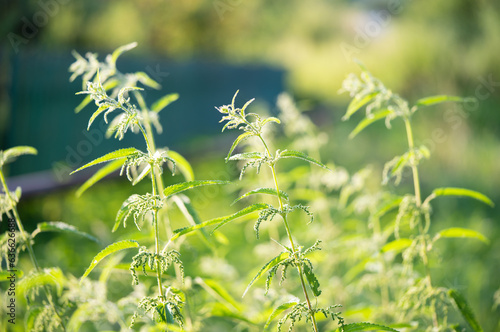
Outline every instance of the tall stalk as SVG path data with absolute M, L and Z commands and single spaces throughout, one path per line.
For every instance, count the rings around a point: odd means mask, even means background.
M 411 276 L 411 284 L 400 301 L 404 313 L 410 319 L 416 318 L 426 322 L 430 319 L 433 330 L 449 329 L 447 314 L 450 301 L 454 302 L 467 323 L 476 331 L 482 331 L 471 310 L 463 297 L 458 291 L 433 285 L 430 268 L 429 257 L 434 242 L 446 237 L 466 237 L 484 240 L 485 236 L 474 230 L 456 227 L 441 230 L 432 237 L 430 231 L 431 201 L 439 196 L 466 196 L 493 206 L 492 201 L 484 195 L 472 190 L 460 188 L 436 188 L 426 199 L 422 199 L 418 166 L 421 161 L 430 157 L 430 152 L 424 145 L 416 148 L 411 123 L 412 116 L 420 109 L 445 102 L 469 102 L 469 98 L 441 95 L 419 99 L 411 108 L 408 102 L 387 88 L 381 81 L 374 77 L 360 64 L 362 71 L 360 78 L 351 73 L 343 83 L 341 92 L 349 92 L 352 98 L 343 120 L 348 119 L 361 108 L 366 107 L 366 116 L 353 131 L 350 136 L 352 138 L 375 121 L 384 119 L 389 129 L 392 119 L 401 118 L 405 126 L 408 151 L 385 164 L 383 184 L 387 184 L 390 180 L 394 180 L 396 185 L 402 180 L 403 171 L 407 168 L 411 169 L 414 195 L 406 195 L 398 197 L 390 204 L 391 208 L 384 210 L 383 214 L 397 207 L 398 211 L 394 226 L 395 241 L 386 244 L 386 248 L 401 246 L 403 250 L 403 263 L 412 271 L 416 258 L 420 258 L 423 268 L 423 277 L 419 280 Z M 407 237 L 401 237 L 399 226 L 404 222 L 409 224 L 405 231 Z M 430 304 L 430 318 L 426 307 Z
M 290 267 L 296 268 L 299 276 L 301 286 L 305 301 L 288 303 L 278 307 L 268 321 L 266 326 L 270 324 L 277 312 L 283 312 L 282 306 L 291 309 L 279 321 L 277 326 L 279 332 L 285 322 L 290 321 L 290 329 L 302 315 L 310 323 L 314 332 L 319 332 L 315 314 L 320 313 L 330 317 L 343 327 L 343 319 L 334 309 L 339 306 L 330 306 L 326 308 L 313 307 L 306 284 L 306 280 L 314 296 L 318 297 L 321 293 L 318 280 L 314 274 L 311 261 L 306 257 L 309 253 L 320 249 L 319 245 L 321 241 L 317 240 L 312 246 L 304 250 L 295 243 L 291 230 L 288 218 L 288 214 L 297 209 L 302 210 L 313 220 L 313 216 L 308 207 L 299 204 L 294 206 L 285 204 L 284 200 L 288 200 L 288 195 L 280 189 L 276 168 L 276 164 L 280 159 L 294 158 L 309 162 L 318 166 L 328 169 L 325 165 L 301 152 L 290 150 L 277 151 L 274 155 L 270 150 L 262 134 L 262 130 L 265 125 L 272 122 L 280 124 L 280 120 L 273 117 L 262 119 L 258 114 L 244 112 L 253 99 L 249 101 L 241 108 L 236 108 L 234 104 L 237 93 L 236 91 L 231 105 L 226 105 L 216 109 L 224 115 L 221 121 L 228 121 L 222 129 L 240 129 L 244 131 L 233 143 L 226 160 L 246 160 L 247 164 L 241 169 L 240 179 L 249 167 L 255 167 L 258 173 L 262 165 L 266 165 L 270 168 L 275 188 L 261 188 L 253 190 L 241 196 L 238 200 L 254 194 L 271 194 L 277 197 L 278 207 L 267 204 L 257 203 L 246 208 L 221 222 L 216 229 L 242 215 L 259 211 L 259 217 L 254 227 L 258 238 L 260 224 L 265 221 L 270 221 L 277 215 L 281 216 L 290 246 L 281 245 L 284 251 L 264 266 L 248 286 L 246 292 L 258 278 L 267 272 L 268 276 L 266 284 L 266 292 L 272 279 L 281 267 L 283 280 L 286 276 L 286 270 Z M 252 152 L 236 154 L 232 154 L 237 145 L 250 137 L 256 137 L 263 144 L 264 152 Z M 255 121 L 248 120 L 251 116 Z
M 314 331 L 318 332 L 317 322 L 316 321 L 314 312 L 312 309 L 311 303 L 305 283 L 302 268 L 300 264 L 297 267 L 298 274 L 300 278 L 301 285 L 306 302 L 309 309 Z M 288 238 L 289 239 L 293 255 L 295 259 L 299 260 L 298 252 L 294 243 L 290 228 L 287 219 L 287 215 L 284 213 L 279 213 L 283 221 Z M 276 191 L 278 194 L 280 191 L 277 176 L 274 163 L 270 165 L 271 169 Z M 270 159 L 274 159 L 266 143 L 262 137 L 262 135 L 258 135 L 259 139 L 261 140 Z M 277 195 L 279 206 L 280 211 L 283 211 L 283 201 L 281 195 Z

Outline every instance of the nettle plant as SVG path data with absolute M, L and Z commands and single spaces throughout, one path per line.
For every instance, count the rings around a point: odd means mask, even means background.
M 435 243 L 444 238 L 472 238 L 488 243 L 487 237 L 474 230 L 456 227 L 444 229 L 431 233 L 431 204 L 433 200 L 442 196 L 465 196 L 493 206 L 493 202 L 487 197 L 479 192 L 467 189 L 450 187 L 434 189 L 426 198 L 422 196 L 420 183 L 419 166 L 422 161 L 430 157 L 430 151 L 424 146 L 416 146 L 413 134 L 412 119 L 415 114 L 426 107 L 450 101 L 463 103 L 472 101 L 468 98 L 440 95 L 420 99 L 412 107 L 407 101 L 384 86 L 382 82 L 370 74 L 364 66 L 360 64 L 362 71 L 360 77 L 350 74 L 343 83 L 341 92 L 347 92 L 353 98 L 343 119 L 347 120 L 361 108 L 366 107 L 366 116 L 351 133 L 351 139 L 368 126 L 379 120 L 384 120 L 389 129 L 393 119 L 401 119 L 405 126 L 408 151 L 386 163 L 383 172 L 383 185 L 393 180 L 397 186 L 401 181 L 405 170 L 411 169 L 414 192 L 402 195 L 397 195 L 378 210 L 375 217 L 380 218 L 392 210 L 397 209 L 397 214 L 392 225 L 394 240 L 386 243 L 380 248 L 382 252 L 402 252 L 404 272 L 409 281 L 409 286 L 397 305 L 402 309 L 401 320 L 413 323 L 417 330 L 439 331 L 462 330 L 463 326 L 448 321 L 448 312 L 453 303 L 469 326 L 475 331 L 483 331 L 465 299 L 457 290 L 435 285 L 432 279 L 432 268 L 429 257 L 433 254 L 432 250 Z
M 336 322 L 340 331 L 352 331 L 367 328 L 394 331 L 393 329 L 379 325 L 367 323 L 344 324 L 344 320 L 338 311 L 339 305 L 332 305 L 325 307 L 318 307 L 318 298 L 321 294 L 320 285 L 313 268 L 311 260 L 307 257 L 310 253 L 320 250 L 320 240 L 316 240 L 310 247 L 306 248 L 297 244 L 292 234 L 288 215 L 295 210 L 302 210 L 307 216 L 309 223 L 313 221 L 313 214 L 308 207 L 301 204 L 291 205 L 289 195 L 280 189 L 276 167 L 278 162 L 284 159 L 295 158 L 329 170 L 325 165 L 302 152 L 293 150 L 278 150 L 273 154 L 263 134 L 263 127 L 270 123 L 280 123 L 279 119 L 272 117 L 263 118 L 257 114 L 245 112 L 247 108 L 254 99 L 250 100 L 241 108 L 234 107 L 237 91 L 230 105 L 226 105 L 216 108 L 223 116 L 221 122 L 226 122 L 223 129 L 236 129 L 244 131 L 236 139 L 232 145 L 225 161 L 246 161 L 240 172 L 240 180 L 249 168 L 255 168 L 258 174 L 263 166 L 269 167 L 272 175 L 273 187 L 261 187 L 250 191 L 237 198 L 235 202 L 257 194 L 271 195 L 276 197 L 277 206 L 264 203 L 255 203 L 224 219 L 215 227 L 214 231 L 235 219 L 259 211 L 259 216 L 253 226 L 258 239 L 260 227 L 263 222 L 271 222 L 277 215 L 281 219 L 288 243 L 284 244 L 274 240 L 282 250 L 278 255 L 265 264 L 250 282 L 244 295 L 256 281 L 267 273 L 266 286 L 267 293 L 273 278 L 280 273 L 280 285 L 287 277 L 288 268 L 297 269 L 298 281 L 303 294 L 303 301 L 298 299 L 286 302 L 276 307 L 265 324 L 266 329 L 278 316 L 283 315 L 277 324 L 277 330 L 281 332 L 288 322 L 288 331 L 292 331 L 296 323 L 303 319 L 309 323 L 312 331 L 319 331 L 321 327 L 325 329 L 329 322 L 318 323 L 316 315 L 321 315 Z M 241 143 L 251 137 L 261 143 L 261 151 L 244 152 L 233 154 L 236 147 Z
M 143 72 L 124 74 L 116 70 L 116 61 L 120 54 L 135 47 L 136 42 L 121 47 L 107 57 L 105 62 L 98 62 L 96 54 L 88 53 L 86 59 L 75 52 L 76 62 L 69 68 L 73 73 L 71 80 L 82 74 L 86 90 L 79 93 L 89 95 L 76 110 L 78 112 L 93 99 L 98 108 L 92 115 L 88 123 L 88 129 L 97 117 L 102 114 L 107 124 L 109 115 L 118 113 L 110 123 L 106 134 L 121 140 L 128 131 L 141 134 L 144 139 L 146 150 L 142 151 L 134 147 L 116 150 L 92 161 L 77 169 L 73 173 L 101 163 L 107 163 L 85 183 L 77 192 L 78 196 L 102 178 L 119 169 L 121 174 L 126 174 L 127 179 L 134 185 L 149 177 L 151 182 L 151 191 L 144 194 L 134 194 L 125 200 L 117 214 L 112 231 L 116 231 L 122 223 L 125 228 L 128 219 L 132 219 L 138 230 L 147 232 L 148 221 L 152 225 L 153 247 L 142 246 L 135 240 L 122 240 L 108 246 L 95 256 L 82 278 L 86 277 L 103 258 L 122 249 L 139 248 L 138 252 L 132 259 L 130 270 L 134 285 L 138 285 L 140 281 L 138 270 L 143 272 L 147 277 L 149 272 L 156 275 L 156 295 L 145 295 L 137 305 L 137 310 L 131 319 L 131 327 L 143 314 L 151 314 L 160 328 L 179 329 L 172 325 L 175 321 L 182 328 L 184 320 L 181 311 L 184 301 L 184 295 L 181 290 L 183 278 L 183 266 L 179 252 L 175 249 L 169 250 L 170 241 L 163 247 L 160 233 L 160 222 L 163 221 L 163 226 L 170 234 L 171 230 L 165 211 L 168 204 L 172 202 L 182 207 L 182 211 L 192 210 L 187 199 L 179 194 L 194 187 L 227 183 L 223 181 L 207 180 L 193 180 L 192 169 L 185 159 L 179 153 L 163 148 L 156 148 L 152 127 L 161 132 L 158 113 L 178 98 L 177 94 L 169 94 L 155 102 L 151 107 L 147 106 L 141 93 L 143 89 L 136 86 L 139 82 L 151 88 L 158 89 L 160 85 Z M 173 176 L 177 165 L 185 177 L 192 180 L 164 187 L 162 176 L 164 164 L 169 164 Z M 177 280 L 173 280 L 168 287 L 163 283 L 170 265 L 174 265 Z M 140 107 L 131 102 L 132 96 Z M 193 221 L 192 215 L 187 214 L 188 220 Z
M 7 232 L 0 236 L 0 274 L 2 283 L 11 280 L 4 295 L 13 299 L 23 299 L 19 302 L 14 302 L 16 307 L 14 316 L 9 316 L 9 312 L 2 308 L 2 316 L 1 321 L 3 326 L 14 328 L 18 326 L 22 327 L 21 313 L 25 311 L 25 330 L 34 332 L 41 331 L 60 331 L 73 330 L 70 328 L 76 306 L 80 303 L 80 299 L 67 295 L 79 288 L 77 284 L 71 282 L 72 276 L 65 276 L 58 267 L 42 268 L 37 259 L 34 248 L 36 235 L 47 232 L 55 232 L 76 235 L 98 243 L 96 238 L 79 230 L 74 226 L 58 221 L 38 223 L 36 229 L 31 232 L 26 231 L 17 208 L 22 192 L 20 186 L 13 192 L 9 189 L 4 172 L 4 166 L 16 160 L 21 155 L 36 155 L 38 150 L 29 146 L 18 146 L 0 152 L 0 179 L 2 191 L 0 195 L 0 219 L 5 213 L 9 222 Z M 18 266 L 20 253 L 27 250 L 32 267 Z

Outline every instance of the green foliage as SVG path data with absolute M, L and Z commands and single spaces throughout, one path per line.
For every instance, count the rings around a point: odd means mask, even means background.
M 483 330 L 477 320 L 471 308 L 462 294 L 456 290 L 450 289 L 448 292 L 448 294 L 453 300 L 466 322 L 471 327 L 473 331 L 478 332 L 482 332 Z
M 265 194 L 277 196 L 277 192 L 275 189 L 271 188 L 258 188 L 253 190 L 252 190 L 244 194 L 235 200 L 233 201 L 232 205 L 239 201 L 240 200 L 249 196 L 257 194 Z M 281 190 L 279 195 L 280 195 L 282 199 L 288 200 L 288 194 L 282 191 Z
M 180 254 L 177 250 L 172 250 L 168 252 L 163 252 L 159 254 L 156 254 L 150 251 L 145 247 L 141 247 L 138 254 L 133 257 L 132 262 L 130 266 L 130 270 L 133 278 L 133 285 L 138 285 L 139 283 L 138 277 L 136 271 L 140 267 L 142 267 L 142 270 L 146 276 L 146 265 L 151 269 L 149 270 L 155 271 L 160 270 L 162 274 L 166 272 L 169 266 L 174 263 L 178 265 L 180 268 L 182 279 L 183 277 L 183 265 L 180 259 Z
M 239 129 L 245 131 L 235 141 L 231 147 L 226 160 L 244 160 L 248 162 L 241 168 L 240 180 L 248 167 L 254 167 L 259 175 L 262 166 L 267 165 L 270 169 L 273 177 L 275 189 L 262 188 L 251 191 L 236 200 L 237 201 L 252 194 L 262 193 L 274 195 L 278 199 L 279 208 L 266 204 L 254 204 L 230 217 L 219 224 L 216 229 L 237 217 L 259 210 L 259 216 L 254 226 L 258 239 L 260 226 L 263 221 L 271 221 L 277 214 L 281 217 L 290 243 L 290 247 L 281 245 L 284 251 L 264 265 L 252 280 L 245 291 L 244 296 L 256 280 L 266 273 L 269 273 L 266 281 L 266 295 L 269 289 L 272 279 L 281 267 L 281 279 L 280 284 L 285 280 L 288 267 L 296 268 L 298 272 L 306 302 L 295 304 L 287 315 L 278 322 L 278 332 L 288 319 L 291 323 L 289 329 L 291 331 L 295 323 L 303 317 L 311 324 L 313 330 L 317 332 L 318 328 L 315 316 L 316 313 L 323 313 L 326 317 L 331 316 L 332 320 L 338 320 L 339 324 L 343 325 L 343 319 L 336 313 L 332 311 L 334 305 L 325 309 L 312 307 L 304 280 L 305 277 L 315 297 L 320 295 L 319 282 L 313 272 L 312 262 L 304 256 L 313 251 L 319 250 L 319 239 L 312 246 L 305 250 L 295 245 L 287 218 L 290 213 L 298 209 L 303 210 L 313 222 L 313 215 L 308 207 L 301 204 L 294 205 L 284 204 L 283 200 L 289 198 L 283 195 L 279 188 L 278 180 L 275 165 L 279 159 L 294 158 L 303 160 L 329 170 L 326 166 L 302 152 L 293 150 L 278 150 L 272 155 L 263 136 L 263 128 L 265 124 L 272 122 L 281 123 L 279 119 L 273 117 L 263 118 L 254 113 L 246 113 L 246 109 L 253 100 L 248 101 L 242 108 L 235 108 L 235 100 L 238 90 L 233 98 L 231 105 L 222 106 L 216 109 L 224 115 L 221 122 L 227 121 L 222 130 L 229 129 Z M 234 155 L 232 153 L 238 144 L 252 136 L 258 137 L 265 151 L 244 152 Z M 273 313 L 271 317 L 275 316 L 289 306 L 285 305 Z
M 393 177 L 397 186 L 400 182 L 405 168 L 411 169 L 415 194 L 407 194 L 392 200 L 373 215 L 376 220 L 398 206 L 394 222 L 394 241 L 382 243 L 381 253 L 402 253 L 404 267 L 402 277 L 408 279 L 406 289 L 398 304 L 405 313 L 403 317 L 408 322 L 417 321 L 429 330 L 448 330 L 454 327 L 448 321 L 448 311 L 450 296 L 455 302 L 459 310 L 471 327 L 481 329 L 462 297 L 454 291 L 433 284 L 432 279 L 430 258 L 434 242 L 441 238 L 474 238 L 488 244 L 488 238 L 475 230 L 458 227 L 445 228 L 431 236 L 431 201 L 438 196 L 463 196 L 470 197 L 492 206 L 493 202 L 486 196 L 476 191 L 459 188 L 436 188 L 423 202 L 420 187 L 419 164 L 422 159 L 430 157 L 430 152 L 425 146 L 415 147 L 411 122 L 413 114 L 424 106 L 429 106 L 448 101 L 459 102 L 467 102 L 472 99 L 441 95 L 420 99 L 411 108 L 408 102 L 385 87 L 381 81 L 373 77 L 362 65 L 361 79 L 352 74 L 344 81 L 342 91 L 348 91 L 353 99 L 343 119 L 348 119 L 359 109 L 366 106 L 366 116 L 351 134 L 352 138 L 373 122 L 385 118 L 387 127 L 390 128 L 390 120 L 400 118 L 404 121 L 409 150 L 385 164 L 382 184 L 387 184 Z M 418 271 L 423 271 L 422 275 L 414 273 Z M 405 233 L 405 237 L 400 237 L 401 232 Z M 365 328 L 360 326 L 361 331 Z
M 191 181 L 180 183 L 178 183 L 174 185 L 172 185 L 166 188 L 163 193 L 167 197 L 177 194 L 186 190 L 202 186 L 211 185 L 215 185 L 226 184 L 231 183 L 227 181 L 209 180 L 193 180 L 195 181 Z
M 0 167 L 2 167 L 6 164 L 13 162 L 18 156 L 25 155 L 37 155 L 38 153 L 36 149 L 32 147 L 28 146 L 18 146 L 6 150 L 4 151 L 0 151 Z
M 83 275 L 82 280 L 87 277 L 90 273 L 100 261 L 109 255 L 114 253 L 120 250 L 132 248 L 139 247 L 138 241 L 128 240 L 124 240 L 122 241 L 116 242 L 108 246 L 97 254 L 92 261 L 92 262 Z
M 87 233 L 81 231 L 76 227 L 72 225 L 67 224 L 63 222 L 44 222 L 37 224 L 37 228 L 32 232 L 31 237 L 34 238 L 38 234 L 44 232 L 60 232 L 64 233 L 73 234 L 84 237 L 92 241 L 99 243 L 99 241 L 93 236 Z

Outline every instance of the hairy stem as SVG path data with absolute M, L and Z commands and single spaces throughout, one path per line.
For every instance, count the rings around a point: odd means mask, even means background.
M 427 233 L 422 224 L 422 219 L 421 212 L 419 212 L 419 232 L 423 242 L 422 245 L 421 255 L 426 277 L 426 280 L 429 288 L 432 288 L 432 282 L 428 258 L 427 240 L 426 233 Z M 411 161 L 411 166 L 413 179 L 416 204 L 417 209 L 420 211 L 422 206 L 420 186 L 420 182 L 419 177 L 418 168 L 414 161 Z M 404 121 L 406 130 L 409 149 L 411 155 L 414 154 L 414 145 L 413 134 L 409 118 L 405 118 Z M 434 327 L 438 327 L 439 325 L 435 302 L 433 302 L 431 306 L 432 310 L 432 318 Z
M 15 204 L 12 209 L 15 221 L 20 233 L 22 238 L 26 245 L 31 261 L 35 268 L 36 272 L 41 272 L 41 269 L 36 258 L 33 248 L 30 241 L 31 240 L 28 236 L 25 231 L 20 217 Z M 66 328 L 62 319 L 62 318 L 58 312 L 54 303 L 48 286 L 44 285 L 43 288 L 44 292 L 49 303 L 61 323 L 62 329 L 66 332 Z M 0 169 L 0 180 L 4 191 L 6 195 L 11 203 L 16 201 L 12 197 L 9 189 L 7 185 L 5 177 L 1 168 Z
M 303 275 L 302 266 L 298 263 L 297 268 L 301 283 L 302 288 L 307 305 L 310 312 L 312 322 L 314 331 L 318 332 L 317 324 L 312 306 L 309 297 Z M 298 262 L 298 254 L 292 237 L 290 228 L 288 223 L 286 214 L 282 213 L 281 216 L 283 220 L 287 235 L 288 236 L 293 254 Z M 283 211 L 283 202 L 280 194 L 278 181 L 275 166 L 271 165 L 272 174 L 274 181 L 275 185 L 280 208 L 281 211 Z M 264 139 L 259 134 L 258 138 L 259 137 L 263 144 L 269 157 L 272 158 L 270 151 Z

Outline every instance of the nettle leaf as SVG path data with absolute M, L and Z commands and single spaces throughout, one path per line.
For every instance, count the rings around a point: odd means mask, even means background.
M 440 238 L 470 238 L 477 239 L 487 244 L 489 243 L 489 240 L 482 234 L 481 233 L 471 229 L 461 228 L 449 228 L 443 230 L 436 234 L 434 240 L 436 240 Z
M 262 127 L 268 123 L 273 122 L 279 124 L 281 124 L 281 122 L 278 118 L 274 117 L 269 117 L 264 120 L 263 120 L 261 125 Z
M 364 322 L 360 323 L 353 323 L 344 325 L 340 328 L 337 329 L 337 332 L 343 331 L 344 332 L 370 331 L 383 331 L 398 332 L 398 331 L 390 327 L 389 327 L 382 325 Z
M 148 75 L 144 72 L 136 72 L 135 75 L 140 82 L 146 86 L 150 87 L 157 90 L 161 88 L 161 85 L 154 80 Z
M 85 182 L 75 193 L 78 198 L 88 189 L 96 183 L 108 175 L 119 169 L 123 164 L 125 160 L 120 159 L 112 161 L 100 169 Z
M 294 300 L 282 304 L 275 308 L 272 313 L 269 317 L 264 327 L 264 329 L 268 328 L 272 321 L 283 312 L 286 310 L 291 308 L 298 304 L 299 302 L 298 300 Z
M 129 44 L 121 46 L 114 51 L 111 56 L 111 63 L 114 67 L 116 64 L 116 62 L 119 56 L 125 52 L 130 50 L 134 48 L 138 45 L 137 42 L 134 42 Z
M 177 93 L 171 93 L 173 94 L 168 94 L 154 102 L 151 107 L 151 111 L 155 112 L 157 113 L 161 111 L 170 104 L 175 101 L 178 100 L 179 96 Z
M 357 111 L 362 107 L 370 102 L 379 92 L 372 92 L 365 95 L 356 95 L 352 100 L 348 106 L 347 113 L 343 116 L 342 120 L 347 120 Z
M 262 210 L 269 208 L 268 204 L 261 203 L 257 203 L 249 206 L 239 211 L 224 219 L 216 226 L 212 232 L 212 233 L 219 229 L 219 228 L 232 221 L 236 219 L 254 212 Z
M 478 332 L 484 332 L 478 321 L 474 313 L 464 297 L 461 293 L 453 289 L 448 290 L 448 294 L 453 300 L 462 315 L 464 319 L 472 329 L 473 331 Z
M 193 226 L 180 228 L 173 231 L 174 235 L 172 237 L 169 241 L 171 242 L 183 235 L 184 235 L 205 227 L 217 224 L 231 217 L 233 215 L 228 216 L 220 217 L 208 220 Z
M 44 222 L 37 224 L 37 228 L 33 232 L 31 236 L 33 238 L 38 234 L 44 232 L 56 232 L 69 233 L 84 237 L 99 244 L 99 240 L 93 236 L 87 233 L 78 230 L 75 226 L 67 224 L 63 222 L 55 221 L 57 222 Z
M 211 185 L 218 185 L 227 184 L 231 183 L 229 181 L 211 180 L 195 180 L 193 181 L 183 182 L 166 187 L 164 191 L 164 195 L 167 197 L 177 194 L 186 190 L 202 186 Z
M 191 164 L 180 154 L 179 153 L 172 150 L 168 150 L 167 155 L 175 162 L 176 166 L 180 171 L 186 180 L 187 181 L 193 181 L 194 179 L 194 173 Z
M 389 115 L 394 112 L 391 110 L 382 110 L 372 114 L 368 117 L 365 117 L 356 127 L 349 135 L 349 139 L 352 139 L 359 133 L 368 126 L 377 121 L 383 119 Z
M 329 170 L 330 170 L 327 166 L 316 160 L 310 157 L 304 153 L 299 151 L 289 150 L 285 150 L 280 152 L 280 158 L 295 158 L 307 161 L 308 162 Z
M 261 268 L 251 281 L 245 290 L 242 297 L 244 297 L 254 282 L 260 278 L 271 269 L 283 261 L 289 258 L 290 256 L 288 252 L 282 252 L 281 254 L 277 256 L 272 259 Z
M 18 146 L 6 150 L 4 151 L 0 151 L 0 167 L 15 160 L 18 156 L 25 155 L 37 155 L 38 151 L 34 148 L 29 146 Z
M 464 98 L 455 96 L 441 95 L 436 95 L 438 96 L 433 96 L 427 97 L 417 100 L 416 104 L 415 105 L 416 107 L 429 106 L 449 101 L 460 102 L 465 102 L 471 98 Z
M 120 149 L 107 154 L 90 162 L 74 171 L 70 173 L 70 175 L 75 173 L 79 171 L 97 164 L 117 159 L 125 158 L 140 151 L 135 148 L 127 148 L 123 149 Z
M 123 240 L 114 243 L 108 246 L 100 252 L 93 258 L 92 262 L 85 272 L 81 278 L 82 280 L 87 277 L 90 273 L 100 261 L 109 255 L 116 252 L 124 249 L 135 248 L 139 247 L 139 242 L 132 240 Z
M 491 199 L 479 192 L 467 189 L 447 187 L 448 188 L 438 188 L 433 191 L 431 195 L 425 200 L 429 201 L 437 196 L 463 196 L 472 198 L 480 201 L 493 207 L 494 205 Z
M 386 244 L 382 247 L 381 251 L 384 252 L 394 251 L 398 253 L 409 247 L 414 242 L 410 239 L 406 238 L 400 238 Z
M 252 132 L 244 132 L 243 134 L 239 135 L 233 143 L 226 158 L 226 162 L 228 162 L 229 160 L 233 160 L 235 159 L 230 159 L 231 157 L 231 155 L 239 143 L 246 139 L 256 135 Z
M 259 152 L 245 152 L 247 153 L 242 153 L 231 156 L 228 160 L 232 160 L 230 161 L 237 160 L 253 160 L 260 159 L 264 158 L 264 154 L 263 154 Z
M 66 280 L 62 271 L 58 268 L 45 268 L 45 269 L 38 271 L 26 276 L 20 280 L 17 286 L 17 290 L 19 291 L 19 295 L 22 297 L 28 296 L 30 293 L 34 292 L 42 286 L 51 284 L 55 286 L 59 295 L 62 291 L 63 286 Z
M 108 161 L 118 159 L 125 158 L 135 153 L 141 152 L 135 148 L 127 148 L 125 149 L 120 149 L 109 153 L 86 164 L 70 173 L 70 175 L 74 173 L 78 172 L 86 168 Z
M 232 205 L 244 198 L 245 198 L 251 195 L 258 194 L 266 194 L 271 195 L 278 196 L 277 193 L 276 189 L 270 188 L 259 188 L 250 191 L 244 194 L 232 202 L 234 203 L 230 204 Z M 289 198 L 287 194 L 283 191 L 280 190 L 280 196 L 285 199 L 288 200 Z
M 315 297 L 316 296 L 317 297 L 321 295 L 322 291 L 319 289 L 320 285 L 318 280 L 314 274 L 310 266 L 304 263 L 303 267 L 304 273 L 312 291 Z

